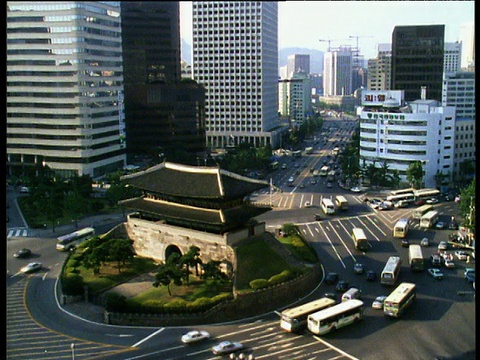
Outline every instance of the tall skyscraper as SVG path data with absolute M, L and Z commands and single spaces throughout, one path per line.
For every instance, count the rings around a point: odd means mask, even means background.
M 421 25 L 417 26 L 395 26 L 392 37 L 392 67 L 391 86 L 392 90 L 405 90 L 405 102 L 413 101 L 421 98 L 421 88 L 426 87 L 427 93 L 427 97 L 437 101 L 441 101 L 442 95 L 442 84 L 444 57 L 444 39 L 445 25 Z
M 280 142 L 278 108 L 278 2 L 250 1 L 194 1 L 193 6 L 193 78 L 206 88 L 206 102 L 205 106 L 207 146 L 214 148 L 223 148 L 237 145 L 243 142 L 258 146 L 270 144 L 274 147 Z
M 46 166 L 59 177 L 69 177 L 77 175 L 89 175 L 95 178 L 125 166 L 123 94 L 122 44 L 119 1 L 83 1 L 27 2 L 7 1 L 7 171 L 11 175 L 35 174 L 39 168 Z
M 324 94 L 325 97 L 342 95 L 351 95 L 353 91 L 352 88 L 352 77 L 353 55 L 350 47 L 339 47 L 341 48 L 331 50 L 324 55 L 324 76 L 323 80 Z
M 462 44 L 462 50 L 461 67 L 463 70 L 474 71 L 475 61 L 475 29 L 473 21 L 472 23 L 466 23 L 461 25 L 460 34 L 460 40 Z
M 204 89 L 193 81 L 181 81 L 179 13 L 179 3 L 175 1 L 121 1 L 122 30 L 125 80 L 125 103 L 127 150 L 128 160 L 133 162 L 135 157 L 148 155 L 155 161 L 161 160 L 162 156 L 177 163 L 196 164 L 198 157 L 205 157 Z
M 294 74 L 300 72 L 305 72 L 308 76 L 310 73 L 310 55 L 306 54 L 292 54 L 287 57 L 287 77 L 291 78 Z

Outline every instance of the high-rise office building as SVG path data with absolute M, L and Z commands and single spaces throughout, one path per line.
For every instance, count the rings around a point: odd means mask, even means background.
M 457 72 L 461 70 L 461 61 L 462 43 L 457 41 L 453 43 L 445 43 L 444 56 L 444 73 Z
M 460 40 L 462 44 L 461 67 L 463 70 L 474 71 L 475 63 L 475 29 L 473 21 L 472 23 L 466 23 L 461 25 L 460 32 Z
M 287 77 L 291 78 L 295 73 L 302 72 L 306 73 L 307 75 L 310 74 L 310 55 L 306 54 L 292 54 L 287 57 Z
M 367 89 L 377 91 L 382 90 L 390 90 L 391 64 L 391 44 L 387 43 L 388 44 L 378 44 L 378 53 L 377 58 L 368 60 L 368 76 Z
M 179 10 L 179 3 L 175 1 L 121 1 L 121 10 L 125 82 L 125 102 L 127 153 L 130 162 L 134 162 L 136 157 L 148 156 L 156 162 L 164 156 L 170 161 L 189 164 L 197 164 L 197 158 L 205 157 L 204 89 L 192 80 L 181 81 Z
M 122 45 L 119 1 L 55 1 L 27 2 L 7 1 L 7 170 L 9 175 L 36 174 L 39 168 L 47 167 L 59 177 L 66 178 L 77 175 L 89 175 L 96 178 L 125 166 L 123 91 Z
M 310 76 L 304 72 L 296 72 L 291 78 L 279 80 L 279 106 L 278 110 L 281 116 L 289 117 L 291 127 L 292 126 L 300 126 L 308 116 L 312 114 L 311 97 L 311 85 Z
M 341 48 L 329 50 L 324 56 L 324 76 L 323 80 L 324 96 L 326 97 L 339 95 L 343 96 L 352 94 L 352 78 L 353 54 L 350 47 L 339 47 Z
M 278 6 L 277 2 L 251 1 L 196 1 L 192 3 L 193 27 L 193 78 L 206 88 L 206 102 L 205 106 L 207 146 L 214 148 L 224 148 L 237 145 L 243 142 L 258 146 L 270 144 L 275 148 L 280 141 L 280 133 L 278 111 Z
M 440 101 L 442 96 L 442 84 L 444 57 L 444 39 L 445 25 L 419 25 L 417 26 L 396 26 L 393 31 L 392 38 L 392 63 L 391 90 L 404 90 L 405 94 L 405 101 L 409 102 L 421 98 L 421 88 L 426 86 L 427 98 Z

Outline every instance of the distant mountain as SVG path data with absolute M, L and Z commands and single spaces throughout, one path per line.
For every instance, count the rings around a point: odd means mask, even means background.
M 310 73 L 322 73 L 323 69 L 323 58 L 324 52 L 319 50 L 310 49 L 304 48 L 291 47 L 289 48 L 284 48 L 279 50 L 278 57 L 279 67 L 286 66 L 288 56 L 295 54 L 306 54 L 310 55 Z M 192 63 L 192 46 L 182 38 L 181 41 L 181 60 L 183 60 L 190 64 Z
M 304 48 L 291 47 L 289 48 L 285 48 L 279 49 L 279 67 L 286 66 L 287 64 L 287 59 L 289 55 L 298 54 L 305 54 L 310 55 L 310 73 L 314 73 L 321 74 L 323 70 L 323 58 L 324 52 L 319 50 L 310 49 Z

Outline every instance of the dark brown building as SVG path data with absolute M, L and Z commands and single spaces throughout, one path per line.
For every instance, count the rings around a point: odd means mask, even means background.
M 427 98 L 442 101 L 443 66 L 444 62 L 444 39 L 445 25 L 424 25 L 420 26 L 395 26 L 392 36 L 391 85 L 392 90 L 405 90 L 405 101 L 413 101 L 421 98 L 421 88 L 426 86 L 427 94 Z

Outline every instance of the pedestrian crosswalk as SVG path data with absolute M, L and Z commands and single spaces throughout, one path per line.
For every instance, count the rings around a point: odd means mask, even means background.
M 10 228 L 12 229 L 7 229 L 7 238 L 14 237 L 27 237 L 28 235 L 28 229 L 26 228 Z

